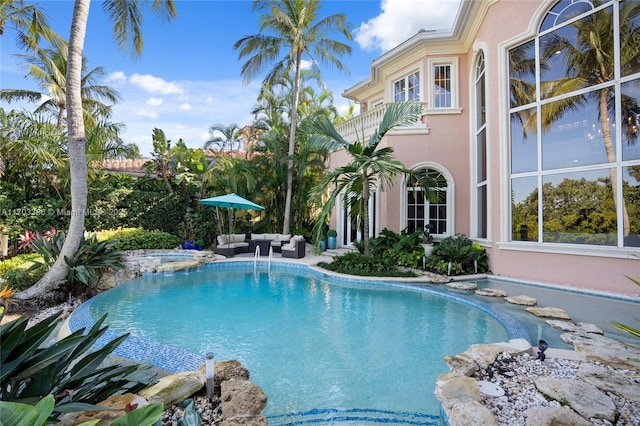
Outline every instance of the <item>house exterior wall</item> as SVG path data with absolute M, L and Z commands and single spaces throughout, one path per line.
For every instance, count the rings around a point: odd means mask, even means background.
M 507 61 L 507 49 L 525 41 L 535 34 L 542 18 L 557 1 L 486 1 L 475 5 L 467 22 L 467 29 L 447 42 L 437 38 L 407 45 L 411 47 L 389 52 L 381 57 L 369 81 L 346 92 L 347 96 L 363 105 L 363 110 L 382 97 L 385 103 L 392 102 L 393 80 L 416 69 L 421 70 L 422 98 L 426 113 L 422 118 L 428 133 L 393 133 L 385 137 L 381 145 L 393 147 L 396 158 L 409 168 L 435 167 L 449 177 L 449 189 L 452 193 L 451 204 L 450 233 L 474 236 L 475 218 L 473 175 L 475 168 L 474 148 L 475 138 L 474 116 L 476 59 L 479 51 L 484 52 L 486 87 L 488 181 L 488 238 L 473 238 L 488 249 L 492 274 L 514 279 L 623 294 L 638 294 L 638 288 L 624 276 L 640 278 L 640 248 L 562 245 L 545 243 L 511 241 L 510 208 L 509 97 Z M 430 60 L 455 59 L 458 85 L 458 109 L 445 113 L 434 111 L 430 104 L 429 85 Z M 398 232 L 406 227 L 406 192 L 403 177 L 397 177 L 395 186 L 377 195 L 378 224 L 374 234 L 385 228 Z M 342 150 L 332 154 L 331 167 L 343 165 L 349 160 Z M 336 211 L 332 218 L 332 226 L 339 228 L 340 213 Z

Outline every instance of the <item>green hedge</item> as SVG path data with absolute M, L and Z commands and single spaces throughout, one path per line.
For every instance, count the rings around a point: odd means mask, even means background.
M 150 231 L 140 228 L 130 228 L 118 230 L 102 231 L 98 234 L 99 241 L 110 240 L 118 240 L 118 243 L 112 248 L 115 250 L 128 250 L 151 249 L 172 249 L 180 245 L 181 241 L 179 237 L 163 231 Z

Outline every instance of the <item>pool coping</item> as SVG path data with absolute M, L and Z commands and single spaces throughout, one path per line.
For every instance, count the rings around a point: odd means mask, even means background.
M 311 265 L 293 262 L 279 261 L 272 263 L 279 268 L 285 268 L 289 270 L 303 270 L 313 276 L 320 277 L 329 276 L 333 279 L 352 285 L 362 285 L 371 286 L 382 282 L 386 286 L 436 295 L 474 307 L 493 317 L 505 328 L 510 339 L 524 338 L 531 343 L 529 334 L 520 322 L 503 311 L 485 302 L 475 300 L 463 295 L 444 289 L 435 288 L 427 285 L 432 284 L 424 280 L 371 277 L 357 277 L 334 273 Z M 171 373 L 176 373 L 186 371 L 194 371 L 204 364 L 205 355 L 191 352 L 176 346 L 161 343 L 135 336 L 130 335 L 113 351 L 114 355 L 133 361 L 151 365 Z M 74 310 L 60 330 L 59 338 L 81 329 L 89 330 L 96 322 L 89 312 L 94 298 L 87 301 Z M 226 261 L 209 263 L 198 269 L 229 268 L 246 268 L 246 261 Z M 103 335 L 94 343 L 93 349 L 99 349 L 123 334 L 107 329 Z M 189 271 L 177 271 L 167 275 L 189 273 Z

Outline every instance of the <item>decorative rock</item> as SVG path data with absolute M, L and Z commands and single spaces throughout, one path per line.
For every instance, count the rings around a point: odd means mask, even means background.
M 541 317 L 545 317 L 570 320 L 570 316 L 562 309 L 553 307 L 531 307 L 529 308 L 525 308 L 526 311 L 531 313 L 536 316 Z
M 505 395 L 505 391 L 499 386 L 493 383 L 485 381 L 478 381 L 479 390 L 483 394 L 494 397 L 500 397 Z
M 456 404 L 451 408 L 448 414 L 449 418 L 456 420 L 448 422 L 452 426 L 475 426 L 479 425 L 488 426 L 498 425 L 490 410 L 477 401 L 468 401 L 470 402 Z
M 475 290 L 477 288 L 477 284 L 473 282 L 455 281 L 453 281 L 448 283 L 447 282 L 446 286 L 453 289 L 469 291 L 471 290 Z
M 584 354 L 587 359 L 598 361 L 624 368 L 632 369 L 636 371 L 640 371 L 640 348 L 629 345 L 623 342 L 594 334 L 586 333 L 565 333 L 560 336 L 561 340 L 573 346 L 576 351 Z
M 242 417 L 236 417 L 229 419 L 224 419 L 220 425 L 223 426 L 268 426 L 267 420 L 264 416 L 260 415 L 255 417 L 250 418 Z
M 568 407 L 546 408 L 548 407 L 537 407 L 526 410 L 524 413 L 526 417 L 526 426 L 590 426 L 593 424 L 586 420 Z
M 548 378 L 539 378 L 534 381 L 536 388 L 541 392 L 549 397 L 561 402 L 565 401 L 578 413 L 587 419 L 592 418 L 603 419 L 612 422 L 615 420 L 617 413 L 616 407 L 612 400 L 605 394 L 592 385 L 579 380 Z
M 578 332 L 598 334 L 602 335 L 604 331 L 594 324 L 585 322 L 578 322 L 577 324 L 571 321 L 559 320 L 546 320 L 545 322 L 552 327 L 566 332 Z
M 640 402 L 640 387 L 638 378 L 636 373 L 628 371 L 626 373 L 615 370 L 602 365 L 589 364 L 585 363 L 580 365 L 577 372 L 577 376 L 584 381 L 593 385 L 599 389 L 606 392 L 610 392 L 621 395 L 630 400 Z
M 436 385 L 435 395 L 445 409 L 450 409 L 456 404 L 464 403 L 473 401 L 480 402 L 480 390 L 478 387 L 478 383 L 475 378 L 464 376 L 460 376 L 456 374 L 441 374 L 438 378 Z
M 63 426 L 71 426 L 80 424 L 84 422 L 98 420 L 102 424 L 109 424 L 126 414 L 125 409 L 128 405 L 136 405 L 139 407 L 149 405 L 149 401 L 138 395 L 130 393 L 119 395 L 114 395 L 108 398 L 104 401 L 95 405 L 113 409 L 116 411 L 87 411 L 70 413 L 61 417 L 58 425 Z
M 508 302 L 513 304 L 529 306 L 534 306 L 537 304 L 537 300 L 534 298 L 528 296 L 522 295 L 518 295 L 520 296 L 507 297 L 504 299 Z
M 493 297 L 507 297 L 508 293 L 506 291 L 498 289 L 488 288 L 486 289 L 479 289 L 475 291 L 475 294 L 482 296 Z
M 225 361 L 221 361 L 215 362 L 214 368 L 215 372 L 214 379 L 214 387 L 219 388 L 222 382 L 233 379 L 249 380 L 250 376 L 250 372 L 237 360 L 229 360 Z M 199 367 L 198 371 L 205 377 L 206 372 L 204 363 Z
M 146 398 L 151 403 L 161 402 L 166 407 L 181 402 L 190 397 L 204 387 L 205 379 L 204 375 L 194 371 L 189 371 L 163 377 L 155 384 L 141 391 L 140 395 Z
M 533 353 L 532 349 L 528 341 L 524 339 L 512 339 L 507 343 L 503 342 L 490 344 L 473 344 L 467 351 L 463 352 L 482 368 L 480 369 L 486 369 L 488 365 L 494 362 L 499 353 L 503 352 L 508 354 L 517 355 L 527 352 L 531 354 Z
M 223 381 L 221 387 L 221 396 L 222 410 L 225 419 L 229 420 L 237 417 L 249 419 L 260 416 L 261 411 L 265 408 L 267 401 L 267 397 L 259 386 L 248 380 L 232 379 L 227 381 Z M 266 418 L 264 423 L 266 426 Z
M 465 353 L 454 356 L 445 356 L 444 359 L 445 363 L 449 366 L 450 373 L 457 374 L 469 377 L 473 375 L 477 372 L 479 368 L 472 358 Z

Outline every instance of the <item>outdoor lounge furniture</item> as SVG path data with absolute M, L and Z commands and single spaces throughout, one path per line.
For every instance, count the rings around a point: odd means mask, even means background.
M 241 253 L 249 253 L 249 244 L 246 240 L 246 236 L 243 234 L 232 234 L 230 235 L 224 234 L 222 235 L 218 235 L 217 240 L 217 245 L 214 250 L 214 253 L 226 256 L 227 257 L 232 257 L 236 254 Z
M 294 236 L 289 243 L 282 245 L 281 249 L 282 257 L 299 259 L 305 257 L 306 251 L 306 243 L 303 236 Z
M 270 240 L 270 244 L 273 249 L 274 253 L 280 253 L 282 245 L 288 243 L 291 238 L 291 234 L 284 234 L 270 233 L 256 234 L 252 233 L 249 241 L 250 245 L 250 252 L 255 252 L 255 241 Z

